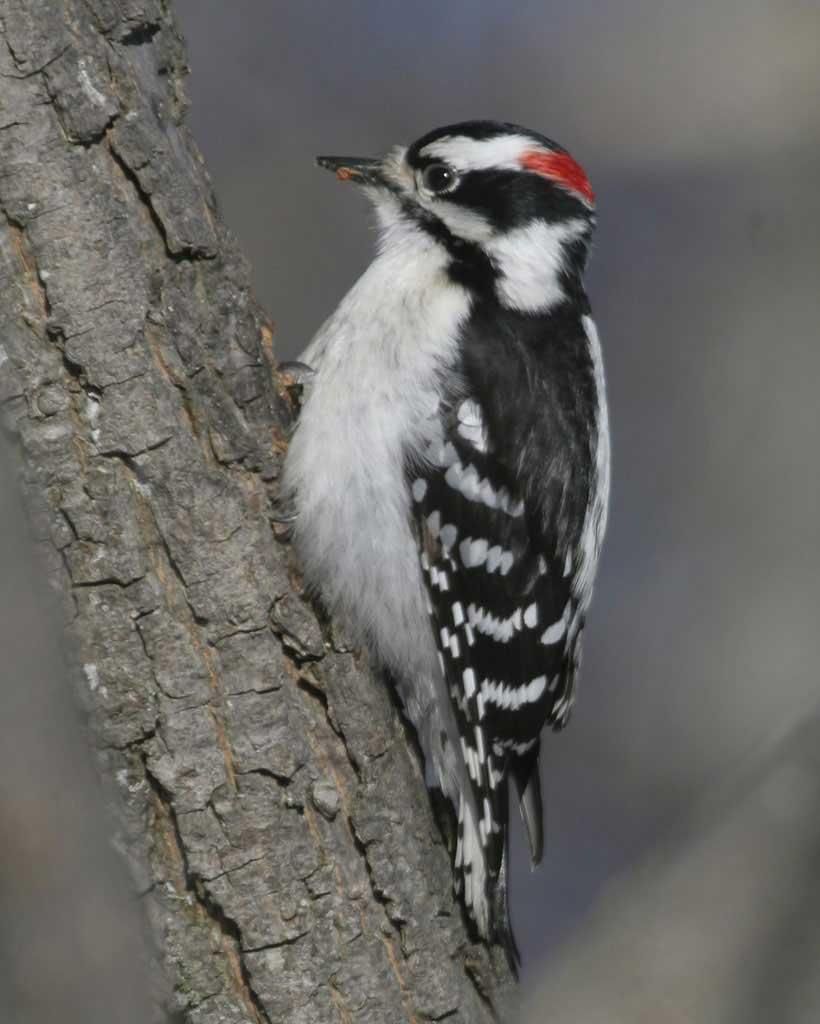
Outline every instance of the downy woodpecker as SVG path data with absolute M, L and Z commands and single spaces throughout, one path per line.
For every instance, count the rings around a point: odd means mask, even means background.
M 351 627 L 391 678 L 425 756 L 427 780 L 450 800 L 457 825 L 455 884 L 482 939 L 502 942 L 514 959 L 517 955 L 508 920 L 505 868 L 509 778 L 515 785 L 534 864 L 541 858 L 543 825 L 538 761 L 542 726 L 563 727 L 569 716 L 580 655 L 580 640 L 605 526 L 609 483 L 609 439 L 601 351 L 582 280 L 595 220 L 593 193 L 584 170 L 563 148 L 539 134 L 508 123 L 473 121 L 440 128 L 380 159 L 320 157 L 317 163 L 361 187 L 375 207 L 380 232 L 377 256 L 299 359 L 313 370 L 285 465 L 283 491 L 294 510 L 293 540 L 309 586 Z

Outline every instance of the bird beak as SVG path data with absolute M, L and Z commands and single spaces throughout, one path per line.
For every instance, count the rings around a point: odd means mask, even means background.
M 318 166 L 334 172 L 340 181 L 350 181 L 361 185 L 382 186 L 386 184 L 382 171 L 383 164 L 381 159 L 375 158 L 341 157 L 333 156 L 320 156 L 315 159 Z

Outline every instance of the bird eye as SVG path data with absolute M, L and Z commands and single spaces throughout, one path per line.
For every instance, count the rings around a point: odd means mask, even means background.
M 443 194 L 454 190 L 458 183 L 458 176 L 452 168 L 443 163 L 435 163 L 426 167 L 422 173 L 421 178 L 422 186 L 428 191 L 434 194 Z

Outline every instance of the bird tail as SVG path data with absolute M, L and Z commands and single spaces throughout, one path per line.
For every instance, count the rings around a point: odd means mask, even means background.
M 539 760 L 540 744 L 536 744 L 526 756 L 513 758 L 510 773 L 515 781 L 521 815 L 524 823 L 533 867 L 539 863 L 543 855 L 544 841 L 543 807 Z M 508 871 L 509 865 L 509 804 L 508 781 L 505 777 L 502 787 L 500 812 L 504 830 L 502 857 L 498 873 L 494 880 L 492 894 L 493 906 L 492 910 L 493 938 L 505 951 L 511 969 L 517 977 L 521 958 L 510 920 Z
M 438 791 L 445 797 L 444 806 L 449 806 L 444 818 L 455 824 L 455 848 L 453 866 L 453 883 L 456 896 L 461 898 L 468 917 L 482 940 L 502 946 L 512 970 L 517 975 L 521 959 L 510 921 L 508 889 L 509 841 L 509 771 L 503 770 L 498 781 L 498 803 L 494 817 L 499 832 L 498 855 L 490 858 L 486 823 L 480 819 L 481 815 L 460 750 L 460 743 L 454 722 L 442 717 L 440 702 L 432 701 L 422 709 L 404 706 L 410 711 L 424 757 L 426 783 L 431 791 Z M 536 750 L 534 758 L 528 758 L 527 766 L 514 764 L 512 772 L 518 788 L 520 808 L 527 828 L 534 863 L 541 857 L 541 804 Z
M 495 928 L 495 941 L 504 949 L 510 968 L 517 978 L 521 960 L 520 953 L 511 924 L 509 913 L 508 867 L 509 852 L 508 845 L 508 837 L 506 837 L 504 851 L 498 876 L 495 882 L 493 917 Z
M 532 750 L 522 757 L 516 757 L 512 765 L 512 774 L 515 780 L 519 801 L 519 807 L 527 835 L 531 858 L 533 868 L 539 864 L 543 855 L 543 836 L 544 832 L 543 813 L 543 804 L 540 777 L 540 743 L 536 743 Z
M 491 878 L 488 873 L 485 848 L 482 843 L 476 814 L 473 803 L 462 793 L 458 800 L 457 840 L 454 861 L 454 888 L 457 895 L 462 895 L 465 908 L 482 938 L 488 939 L 492 932 L 492 908 L 489 898 Z
M 457 895 L 463 892 L 464 905 L 481 938 L 499 945 L 504 951 L 511 969 L 517 978 L 521 959 L 520 953 L 511 924 L 509 909 L 508 869 L 509 857 L 508 798 L 506 780 L 501 785 L 500 823 L 504 833 L 500 863 L 496 873 L 488 870 L 486 848 L 482 845 L 469 802 L 460 798 L 456 850 L 454 862 L 454 885 Z

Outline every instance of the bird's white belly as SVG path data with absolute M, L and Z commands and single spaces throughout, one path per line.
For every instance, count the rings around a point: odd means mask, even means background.
M 371 395 L 364 401 L 356 394 L 326 396 L 318 381 L 293 442 L 293 454 L 299 465 L 295 543 L 309 585 L 319 591 L 333 613 L 340 614 L 362 639 L 366 638 L 388 665 L 406 666 L 427 624 L 418 559 L 410 524 L 407 491 L 403 470 L 403 448 L 395 426 L 408 415 L 399 405 Z
M 407 252 L 402 259 L 400 275 L 385 257 L 377 260 L 344 300 L 305 355 L 319 364 L 285 463 L 285 490 L 295 495 L 297 516 L 293 540 L 309 586 L 319 592 L 332 613 L 343 618 L 388 667 L 405 673 L 436 672 L 435 645 L 430 643 L 428 617 L 416 543 L 410 521 L 410 495 L 405 476 L 406 458 L 426 445 L 437 407 L 437 375 L 454 357 L 458 328 L 470 309 L 466 292 L 447 281 L 429 248 L 414 277 L 407 272 Z

